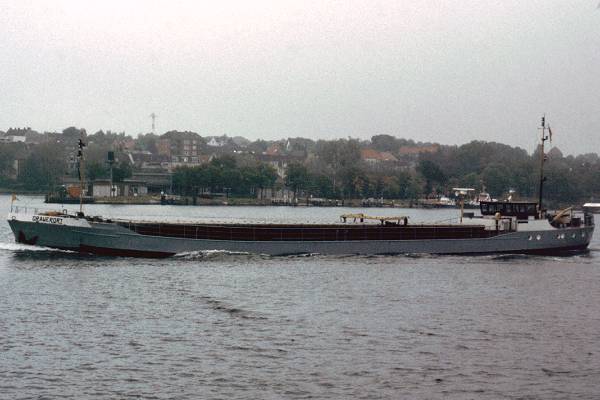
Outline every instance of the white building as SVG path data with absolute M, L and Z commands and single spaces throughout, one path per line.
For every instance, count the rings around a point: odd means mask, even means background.
M 94 180 L 92 184 L 92 193 L 93 197 L 111 197 L 111 184 L 110 180 L 106 179 L 100 180 Z M 115 185 L 113 185 L 113 196 L 118 195 L 118 191 Z
M 8 136 L 4 136 L 0 137 L 0 143 L 5 143 L 26 142 L 26 137 L 24 136 L 6 135 Z

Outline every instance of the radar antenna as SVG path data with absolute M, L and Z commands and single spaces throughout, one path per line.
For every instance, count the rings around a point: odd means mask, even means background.
M 84 157 L 83 150 L 86 145 L 83 140 L 83 133 L 78 142 L 78 150 L 77 154 L 78 162 L 78 171 L 80 182 L 80 208 L 79 215 L 83 217 L 83 204 L 84 196 L 85 178 L 85 174 Z
M 546 124 L 545 113 L 541 119 L 541 125 L 539 129 L 541 130 L 540 162 L 540 170 L 539 193 L 539 199 L 538 204 L 539 218 L 543 217 L 542 201 L 543 199 L 543 186 L 546 179 L 544 175 L 544 165 L 547 159 L 544 148 L 545 142 L 550 139 L 546 134 Z

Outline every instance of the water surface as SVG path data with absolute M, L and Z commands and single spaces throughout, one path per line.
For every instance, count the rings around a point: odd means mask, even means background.
M 331 256 L 281 257 L 213 252 L 185 254 L 162 260 L 94 257 L 15 244 L 7 223 L 0 223 L 0 399 L 30 398 L 259 399 L 347 398 L 382 399 L 414 398 L 433 399 L 595 399 L 600 395 L 600 284 L 600 241 L 594 237 L 590 253 L 569 257 L 499 256 L 460 257 L 422 256 Z M 341 213 L 365 210 L 330 208 L 129 206 L 89 205 L 88 214 L 141 219 L 276 222 L 335 222 Z M 369 209 L 373 215 L 409 215 L 414 220 L 441 221 L 455 216 L 456 211 Z M 40 198 L 21 197 L 20 206 L 44 207 Z M 0 206 L 9 209 L 10 197 L 2 196 Z

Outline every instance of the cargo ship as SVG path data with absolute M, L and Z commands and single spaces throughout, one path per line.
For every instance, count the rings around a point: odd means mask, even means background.
M 58 212 L 40 212 L 14 207 L 7 219 L 17 242 L 27 244 L 100 255 L 144 257 L 166 257 L 184 252 L 217 250 L 275 255 L 308 254 L 405 254 L 410 253 L 453 254 L 525 253 L 538 254 L 554 254 L 583 251 L 587 248 L 594 230 L 593 215 L 584 213 L 583 217 L 574 215 L 572 211 L 540 218 L 536 203 L 482 202 L 482 216 L 463 216 L 463 221 L 455 224 L 413 224 L 403 217 L 371 217 L 361 214 L 341 216 L 347 221 L 334 224 L 215 224 L 150 222 L 115 220 Z
M 26 244 L 100 255 L 142 257 L 168 257 L 180 253 L 211 250 L 279 255 L 306 254 L 455 254 L 459 255 L 516 253 L 537 254 L 560 254 L 584 251 L 588 247 L 594 231 L 594 220 L 591 212 L 577 214 L 571 208 L 555 213 L 549 213 L 542 206 L 544 156 L 541 163 L 539 202 L 480 201 L 480 216 L 465 212 L 462 200 L 459 220 L 452 224 L 409 223 L 408 217 L 398 216 L 372 217 L 362 214 L 343 214 L 340 221 L 332 224 L 243 224 L 169 223 L 146 221 L 121 220 L 84 215 L 82 200 L 79 212 L 71 213 L 64 211 L 39 211 L 11 205 L 8 221 L 17 242 Z M 542 119 L 542 156 L 546 128 Z M 79 158 L 83 158 L 83 142 L 80 141 Z

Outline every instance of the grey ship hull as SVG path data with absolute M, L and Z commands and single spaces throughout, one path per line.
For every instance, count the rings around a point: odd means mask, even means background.
M 523 253 L 542 254 L 551 254 L 586 250 L 593 233 L 594 226 L 587 226 L 552 229 L 513 231 L 482 238 L 398 240 L 346 240 L 342 241 L 310 240 L 287 241 L 218 240 L 142 235 L 115 223 L 86 221 L 72 218 L 59 225 L 34 221 L 9 216 L 9 223 L 17 241 L 34 245 L 103 255 L 150 257 L 166 257 L 179 253 L 213 250 L 255 253 L 273 255 L 308 254 L 312 253 L 327 254 L 407 254 L 414 253 L 447 254 Z M 70 223 L 76 225 L 64 225 Z

